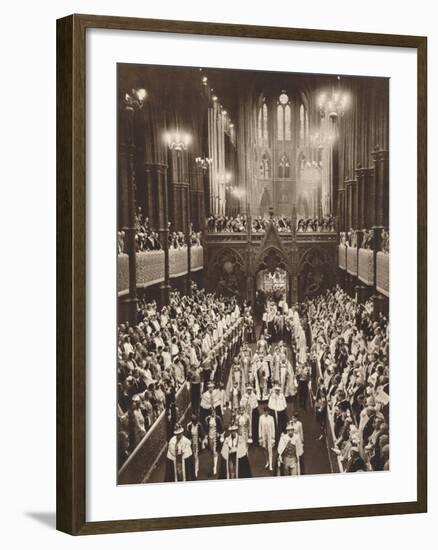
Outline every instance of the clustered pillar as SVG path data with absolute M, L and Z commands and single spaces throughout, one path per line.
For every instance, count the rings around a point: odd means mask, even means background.
M 121 108 L 120 118 L 121 130 L 121 137 L 119 147 L 120 156 L 119 173 L 120 188 L 122 209 L 120 213 L 121 218 L 119 222 L 122 230 L 125 234 L 125 250 L 129 258 L 129 291 L 128 296 L 124 298 L 123 303 L 125 310 L 124 317 L 132 324 L 136 324 L 137 311 L 136 274 L 135 217 L 135 179 L 134 156 L 135 149 L 134 136 L 134 117 L 136 112 L 141 108 L 141 104 L 132 100 L 131 96 L 126 96 Z
M 170 280 L 169 257 L 169 231 L 168 208 L 167 177 L 167 165 L 163 164 L 156 164 L 156 180 L 158 212 L 158 233 L 161 245 L 164 251 L 164 279 L 160 286 L 161 298 L 162 305 L 169 303 Z
M 377 145 L 373 153 L 375 181 L 375 213 L 375 224 L 378 226 L 388 226 L 389 217 L 388 214 L 389 178 L 388 151 L 380 149 Z

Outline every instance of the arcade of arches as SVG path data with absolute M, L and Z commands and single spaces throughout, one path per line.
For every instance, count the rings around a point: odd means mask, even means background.
M 136 326 L 152 303 L 154 311 L 172 307 L 173 295 L 199 303 L 198 288 L 243 312 L 250 308 L 253 321 L 251 336 L 239 332 L 228 353 L 230 364 L 244 341 L 254 350 L 260 331 L 266 327 L 266 312 L 270 304 L 285 304 L 308 321 L 302 323 L 309 355 L 311 348 L 312 308 L 319 312 L 333 306 L 317 300 L 338 288 L 345 305 L 351 300 L 367 309 L 371 324 L 387 315 L 389 298 L 389 161 L 388 152 L 389 80 L 380 78 L 120 64 L 118 71 L 119 116 L 118 123 L 118 320 L 123 329 Z M 158 423 L 162 409 L 146 414 L 142 415 L 153 428 L 137 437 L 129 433 L 119 456 L 120 482 L 158 481 L 164 470 L 165 419 Z M 308 445 L 306 471 L 315 472 L 341 470 L 339 454 Z M 192 403 L 187 395 L 177 402 L 177 421 L 186 422 Z M 318 440 L 319 428 L 305 411 L 302 415 L 305 430 Z M 297 319 L 292 319 L 287 338 L 296 338 L 293 354 L 298 353 Z M 120 418 L 130 412 L 132 392 L 127 391 L 122 383 L 127 402 L 120 406 Z M 137 463 L 130 455 L 137 444 L 154 451 L 137 453 Z M 255 458 L 259 451 L 248 454 L 253 471 L 259 469 Z M 336 435 L 325 433 L 329 446 L 336 446 Z M 287 355 L 295 369 L 301 361 Z M 214 383 L 228 385 L 228 375 Z M 120 353 L 126 368 L 125 350 L 122 345 Z M 182 354 L 182 347 L 176 344 L 175 353 Z M 321 321 L 315 312 L 315 327 Z M 158 339 L 159 327 L 151 333 Z

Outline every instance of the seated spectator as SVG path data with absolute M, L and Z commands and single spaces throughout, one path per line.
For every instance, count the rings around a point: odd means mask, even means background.
M 191 370 L 198 369 L 200 365 L 208 364 L 209 380 L 220 381 L 222 363 L 245 331 L 243 317 L 235 298 L 226 298 L 200 290 L 193 283 L 191 296 L 183 296 L 177 291 L 171 292 L 169 305 L 159 309 L 155 301 L 147 302 L 140 300 L 137 326 L 131 326 L 126 322 L 119 325 L 118 332 L 118 392 L 119 430 L 126 435 L 119 435 L 120 447 L 120 460 L 124 461 L 135 448 L 164 411 L 170 434 L 178 417 L 176 398 L 178 390 L 186 383 L 199 383 L 199 376 L 193 376 Z M 210 361 L 210 356 L 216 360 Z
M 316 344 L 317 365 L 321 374 L 318 384 L 318 396 L 322 395 L 326 398 L 328 415 L 333 432 L 334 450 L 346 471 L 379 470 L 384 468 L 389 459 L 389 454 L 383 455 L 383 448 L 389 444 L 389 372 L 387 346 L 388 325 L 386 317 L 381 315 L 375 320 L 372 300 L 360 305 L 338 286 L 325 294 L 307 301 L 304 306 L 311 330 L 313 340 Z

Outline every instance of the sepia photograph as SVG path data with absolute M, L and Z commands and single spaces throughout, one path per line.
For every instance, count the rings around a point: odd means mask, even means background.
M 117 481 L 118 485 L 201 481 L 230 480 L 249 478 L 333 474 L 384 475 L 390 469 L 389 144 L 389 78 L 357 75 L 301 73 L 117 63 L 117 234 L 113 236 L 117 247 L 117 339 L 114 363 L 117 373 Z

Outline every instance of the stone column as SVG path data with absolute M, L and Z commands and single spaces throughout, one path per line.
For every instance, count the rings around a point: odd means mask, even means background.
M 156 209 L 156 202 L 154 198 L 154 180 L 153 173 L 155 170 L 154 165 L 150 163 L 145 163 L 145 169 L 146 203 L 147 207 L 145 213 L 145 217 L 146 215 L 149 219 L 150 226 L 152 229 L 156 229 L 157 222 Z
M 338 189 L 338 230 L 345 230 L 345 188 L 343 187 Z
M 374 260 L 374 271 L 373 275 L 374 281 L 374 292 L 373 296 L 374 312 L 374 317 L 376 321 L 378 318 L 378 314 L 381 310 L 381 302 L 383 298 L 379 293 L 376 288 L 377 280 L 376 276 L 377 270 L 377 254 L 381 249 L 381 236 L 383 227 L 377 226 L 372 226 L 373 236 L 373 240 L 372 244 Z
M 129 292 L 128 296 L 124 298 L 123 303 L 125 307 L 125 318 L 127 318 L 131 325 L 135 325 L 137 320 L 136 266 L 135 225 L 136 206 L 135 201 L 135 178 L 134 155 L 135 150 L 134 133 L 134 120 L 135 114 L 143 105 L 127 94 L 122 105 L 120 114 L 119 151 L 120 156 L 119 171 L 119 176 L 120 196 L 122 203 L 120 225 L 125 234 L 125 245 L 126 251 L 129 257 Z
M 365 228 L 365 210 L 364 187 L 364 175 L 363 168 L 359 165 L 355 171 L 357 184 L 357 228 L 361 229 Z
M 373 168 L 367 168 L 363 169 L 364 179 L 365 205 L 365 225 L 367 229 L 369 229 L 376 225 L 375 219 L 376 217 L 376 210 L 375 206 L 376 202 L 375 183 L 375 176 Z
M 388 151 L 382 149 L 377 145 L 372 154 L 374 162 L 375 186 L 375 207 L 376 211 L 375 222 L 376 226 L 388 226 L 389 216 L 388 208 L 389 188 L 389 174 Z
M 168 216 L 168 204 L 167 181 L 167 165 L 163 164 L 156 164 L 157 190 L 157 198 L 158 210 L 157 214 L 158 228 L 157 228 L 161 245 L 164 251 L 164 281 L 160 284 L 161 300 L 161 304 L 166 306 L 169 302 L 170 278 L 169 254 L 168 237 L 169 237 Z
M 374 224 L 373 213 L 374 195 L 374 168 L 362 168 L 363 198 L 363 213 L 364 227 L 370 229 Z
M 353 211 L 352 188 L 352 182 L 351 180 L 347 180 L 346 182 L 345 180 L 346 196 L 346 213 L 347 231 L 351 228 L 353 227 Z
M 187 184 L 184 189 L 186 198 L 185 203 L 185 222 L 184 231 L 186 236 L 187 248 L 187 264 L 186 291 L 188 295 L 191 295 L 191 280 L 192 282 L 191 273 L 191 234 L 192 230 L 191 213 L 190 188 L 190 184 Z
M 353 227 L 357 229 L 359 229 L 358 220 L 358 187 L 357 180 L 352 180 L 351 182 L 352 198 L 352 215 Z

